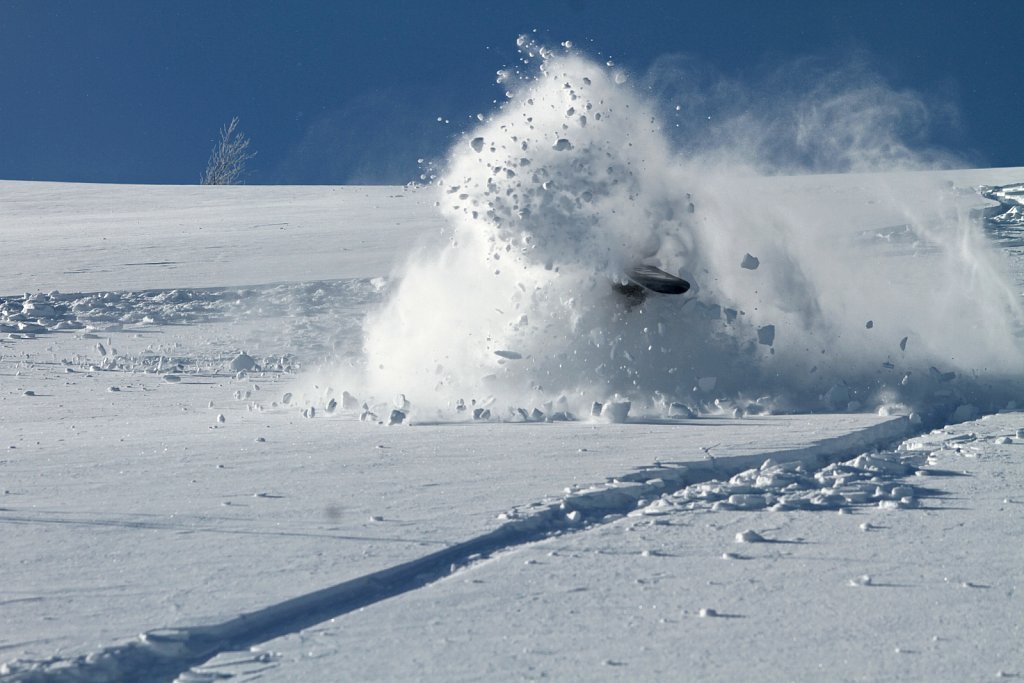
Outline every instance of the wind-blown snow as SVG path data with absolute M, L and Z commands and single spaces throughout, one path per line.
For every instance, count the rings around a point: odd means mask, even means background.
M 518 79 L 504 71 L 500 79 L 512 88 L 507 103 L 453 146 L 435 189 L 448 227 L 443 245 L 428 245 L 409 260 L 387 305 L 366 320 L 363 364 L 335 375 L 328 384 L 371 400 L 409 402 L 417 416 L 455 415 L 459 401 L 476 402 L 498 417 L 544 413 L 589 414 L 593 402 L 630 401 L 634 414 L 670 415 L 673 405 L 698 413 L 729 411 L 903 409 L 950 412 L 962 404 L 1006 402 L 1013 394 L 1009 381 L 1024 374 L 1019 301 L 961 199 L 965 191 L 928 174 L 838 177 L 837 183 L 869 194 L 869 204 L 849 207 L 808 185 L 801 200 L 747 177 L 748 193 L 739 195 L 734 180 L 747 166 L 722 162 L 737 155 L 722 150 L 692 158 L 671 146 L 661 129 L 657 105 L 636 92 L 620 74 L 570 51 L 555 54 L 521 39 L 524 60 L 539 64 L 535 73 Z M 637 263 L 653 265 L 691 281 L 695 287 L 682 297 L 654 296 L 634 306 L 611 288 Z

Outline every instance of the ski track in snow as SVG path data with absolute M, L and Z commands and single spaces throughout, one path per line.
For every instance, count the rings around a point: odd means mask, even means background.
M 929 492 L 900 481 L 927 461 L 928 451 L 899 449 L 885 452 L 863 450 L 901 439 L 915 428 L 908 418 L 899 418 L 800 450 L 726 458 L 709 457 L 704 463 L 680 465 L 657 463 L 645 471 L 613 479 L 607 484 L 571 491 L 559 500 L 505 513 L 506 521 L 490 532 L 408 562 L 242 615 L 224 623 L 174 629 L 156 629 L 142 634 L 137 641 L 117 645 L 69 660 L 58 658 L 40 662 L 14 661 L 3 666 L 4 680 L 23 682 L 56 681 L 170 680 L 225 651 L 243 650 L 437 581 L 480 559 L 558 534 L 585 530 L 630 516 L 659 516 L 695 509 L 691 501 L 720 499 L 713 509 L 758 509 L 766 506 L 770 495 L 773 509 L 835 510 L 854 506 L 913 507 Z

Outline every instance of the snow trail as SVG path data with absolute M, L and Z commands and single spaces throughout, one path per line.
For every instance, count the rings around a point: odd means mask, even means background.
M 496 418 L 554 412 L 588 416 L 593 402 L 631 403 L 633 415 L 669 415 L 673 411 L 755 413 L 777 411 L 917 410 L 946 417 L 963 404 L 961 418 L 1006 404 L 1024 370 L 1020 303 L 990 246 L 960 201 L 966 192 L 926 173 L 836 177 L 837 187 L 853 187 L 871 197 L 867 205 L 844 206 L 842 194 L 806 187 L 801 198 L 759 184 L 734 148 L 691 155 L 673 149 L 659 122 L 658 105 L 632 88 L 622 73 L 570 51 L 552 52 L 523 38 L 520 47 L 531 74 L 498 73 L 509 89 L 509 100 L 454 145 L 434 189 L 448 226 L 445 244 L 425 246 L 405 264 L 391 298 L 364 325 L 364 362 L 317 383 L 385 403 L 397 396 L 419 419 L 453 418 L 460 400 L 484 407 Z M 693 290 L 679 297 L 652 295 L 636 306 L 611 288 L 639 263 L 655 266 L 693 282 Z M 883 153 L 855 148 L 859 144 L 891 145 L 891 139 L 835 135 L 847 143 L 845 157 L 881 161 Z M 737 196 L 734 179 L 746 175 L 747 195 Z M 897 163 L 904 169 L 910 162 L 903 146 Z
M 875 487 L 888 485 L 884 493 L 852 499 L 846 491 L 816 500 L 800 498 L 792 484 L 787 490 L 789 500 L 777 500 L 778 509 L 834 510 L 843 507 L 897 503 L 895 482 L 916 469 L 906 454 L 896 450 L 866 453 L 865 449 L 884 448 L 917 432 L 917 427 L 908 418 L 892 418 L 800 447 L 687 462 L 655 464 L 611 478 L 608 482 L 570 491 L 562 497 L 529 504 L 502 514 L 502 521 L 491 530 L 417 558 L 238 615 L 220 623 L 152 629 L 134 639 L 71 658 L 56 656 L 42 661 L 18 660 L 0 664 L 0 680 L 21 683 L 65 682 L 94 683 L 129 680 L 170 681 L 192 680 L 189 671 L 223 652 L 238 650 L 256 651 L 258 645 L 434 583 L 495 554 L 511 551 L 558 534 L 581 532 L 631 516 L 661 516 L 672 510 L 685 511 L 684 504 L 672 504 L 673 493 L 682 496 L 699 484 L 715 485 L 717 479 L 743 476 L 751 467 L 769 473 L 781 468 L 785 472 L 806 474 L 858 455 L 846 468 L 874 477 Z M 727 503 L 714 509 L 751 509 L 752 505 Z M 734 480 L 725 485 L 729 493 L 740 490 Z M 913 454 L 912 462 L 924 460 L 924 452 Z

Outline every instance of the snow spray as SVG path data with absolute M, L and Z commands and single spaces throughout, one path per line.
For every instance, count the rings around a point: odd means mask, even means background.
M 960 190 L 927 173 L 759 178 L 721 149 L 687 158 L 685 149 L 674 149 L 660 123 L 658 106 L 631 87 L 624 74 L 567 49 L 553 52 L 522 38 L 519 46 L 531 73 L 498 72 L 509 94 L 501 108 L 455 142 L 432 187 L 448 227 L 443 244 L 426 245 L 406 262 L 386 304 L 366 319 L 361 367 L 329 382 L 369 402 L 397 400 L 419 419 L 454 418 L 468 405 L 502 420 L 559 415 L 591 416 L 594 404 L 631 402 L 632 415 L 662 416 L 789 411 L 916 410 L 1004 400 L 1024 371 L 1018 301 L 979 230 L 956 200 Z M 688 294 L 630 301 L 613 288 L 635 264 L 651 265 L 694 283 Z M 874 214 L 898 218 L 884 227 L 870 224 Z

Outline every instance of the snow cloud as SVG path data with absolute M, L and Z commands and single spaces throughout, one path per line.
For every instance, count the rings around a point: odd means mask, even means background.
M 940 152 L 914 150 L 915 135 L 928 120 L 930 110 L 910 93 L 895 92 L 861 71 L 847 81 L 803 68 L 797 86 L 786 86 L 769 100 L 727 82 L 683 77 L 687 63 L 664 64 L 633 82 L 614 65 L 599 64 L 569 48 L 551 50 L 521 38 L 522 67 L 498 73 L 509 100 L 454 144 L 432 185 L 449 227 L 442 243 L 426 246 L 407 262 L 387 304 L 366 320 L 362 367 L 330 382 L 334 389 L 389 402 L 396 396 L 421 418 L 452 415 L 459 401 L 488 407 L 495 416 L 527 415 L 534 407 L 589 416 L 593 402 L 631 401 L 633 414 L 666 415 L 672 411 L 752 413 L 779 410 L 858 410 L 884 406 L 948 412 L 963 402 L 1004 399 L 993 387 L 1024 373 L 1018 300 L 963 204 L 971 189 L 953 187 L 938 174 L 895 172 L 933 167 L 945 160 Z M 638 304 L 616 291 L 631 266 L 643 263 L 689 280 L 695 287 L 684 296 L 649 296 Z M 796 170 L 842 172 L 848 175 L 779 177 Z

